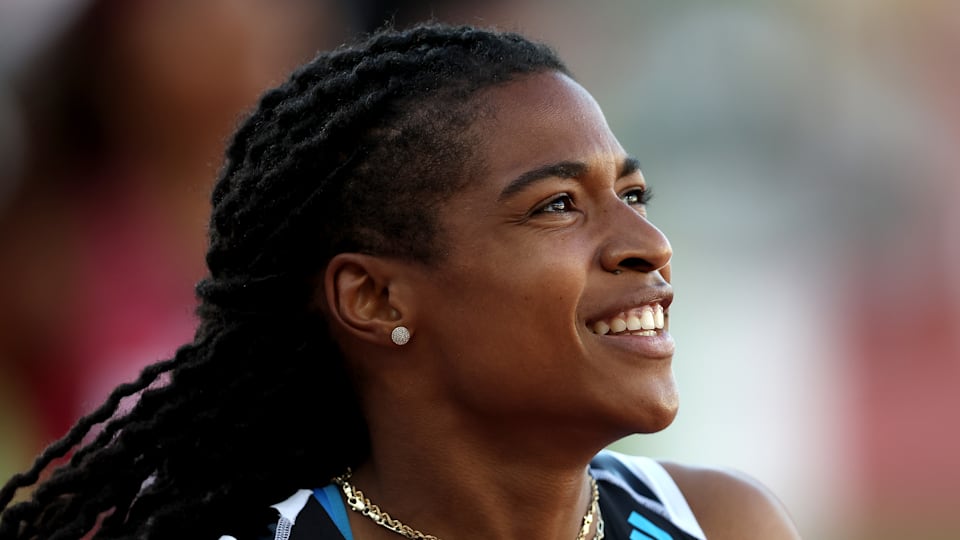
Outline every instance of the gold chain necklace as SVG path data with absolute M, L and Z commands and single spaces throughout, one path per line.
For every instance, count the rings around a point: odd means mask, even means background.
M 377 524 L 411 540 L 440 540 L 438 537 L 423 533 L 393 518 L 365 497 L 363 493 L 349 482 L 353 472 L 348 468 L 346 473 L 332 480 L 339 485 L 352 511 L 356 511 L 370 519 Z M 599 493 L 597 483 L 593 477 L 589 475 L 592 494 L 592 500 L 582 520 L 581 530 L 575 540 L 585 540 L 595 520 L 597 525 L 593 540 L 602 540 L 604 536 L 604 523 L 599 507 Z

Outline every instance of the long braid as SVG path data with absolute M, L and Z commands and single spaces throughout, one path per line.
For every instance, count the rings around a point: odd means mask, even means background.
M 146 368 L 136 382 L 117 388 L 103 405 L 45 451 L 30 470 L 11 479 L 0 491 L 0 540 L 28 538 L 79 538 L 96 527 L 95 539 L 213 537 L 220 533 L 256 539 L 275 515 L 268 507 L 301 487 L 325 485 L 331 477 L 364 460 L 369 452 L 366 425 L 339 349 L 327 330 L 327 322 L 314 306 L 315 280 L 331 256 L 347 250 L 432 262 L 443 256 L 444 240 L 435 223 L 437 206 L 472 178 L 478 167 L 471 146 L 478 136 L 467 129 L 480 110 L 470 97 L 477 91 L 529 72 L 566 70 L 551 50 L 515 35 L 464 27 L 425 25 L 402 31 L 382 31 L 360 44 L 321 55 L 262 98 L 258 108 L 236 132 L 214 191 L 207 259 L 210 275 L 197 286 L 201 323 L 194 342 L 179 349 L 173 358 Z M 72 458 L 35 489 L 30 500 L 9 506 L 17 490 L 35 484 L 49 465 L 72 451 Z M 127 414 L 117 415 L 121 399 L 136 395 L 137 402 Z M 104 425 L 91 443 L 77 448 L 92 428 Z M 300 414 L 313 419 L 301 426 Z
M 160 374 L 169 370 L 175 359 L 151 365 L 144 369 L 137 380 L 131 383 L 122 384 L 113 390 L 105 402 L 96 410 L 78 421 L 65 436 L 48 447 L 38 456 L 33 465 L 28 471 L 14 475 L 0 491 L 0 507 L 5 508 L 10 502 L 19 487 L 30 485 L 37 481 L 42 471 L 51 463 L 64 455 L 79 443 L 92 427 L 103 422 L 115 413 L 122 399 L 142 390 L 154 382 Z M 73 457 L 78 458 L 80 451 Z M 97 441 L 102 444 L 102 440 Z

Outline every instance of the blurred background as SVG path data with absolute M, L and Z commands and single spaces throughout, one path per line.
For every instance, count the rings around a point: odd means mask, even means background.
M 737 468 L 759 478 L 781 496 L 807 539 L 955 539 L 960 537 L 960 180 L 960 3 L 950 0 L 521 0 L 507 1 L 300 0 L 4 0 L 0 5 L 0 482 L 28 466 L 34 453 L 64 433 L 79 416 L 94 409 L 111 389 L 192 337 L 193 284 L 202 276 L 208 196 L 228 136 L 262 91 L 280 82 L 293 66 L 391 19 L 400 25 L 426 17 L 516 30 L 553 45 L 601 105 L 624 146 L 639 158 L 655 194 L 650 216 L 673 240 L 676 301 L 671 309 L 683 406 L 675 424 L 660 434 L 632 437 L 614 445 L 622 451 Z

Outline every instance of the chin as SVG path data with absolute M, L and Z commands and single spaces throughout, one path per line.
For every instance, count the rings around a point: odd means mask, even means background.
M 632 428 L 633 433 L 647 434 L 659 432 L 671 425 L 676 417 L 679 407 L 679 397 L 675 386 L 669 384 L 669 388 L 665 388 L 654 397 L 643 400 L 640 409 L 634 417 Z
M 646 434 L 655 433 L 664 430 L 672 424 L 677 414 L 678 407 L 675 406 L 667 410 L 663 410 L 659 414 L 645 422 L 641 430 L 638 430 L 637 433 L 642 433 Z

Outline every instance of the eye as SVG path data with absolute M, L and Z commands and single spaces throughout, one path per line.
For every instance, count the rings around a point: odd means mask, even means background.
M 562 194 L 554 198 L 535 210 L 533 214 L 561 214 L 569 212 L 574 209 L 573 201 L 570 195 L 566 194 Z
M 631 189 L 621 194 L 620 198 L 625 203 L 632 206 L 644 206 L 652 199 L 652 193 L 650 190 L 643 187 Z

